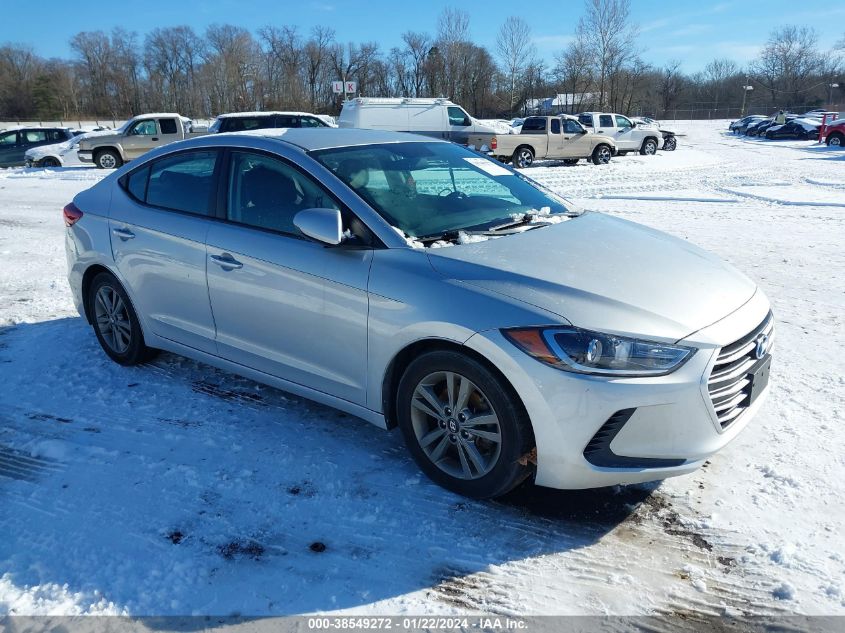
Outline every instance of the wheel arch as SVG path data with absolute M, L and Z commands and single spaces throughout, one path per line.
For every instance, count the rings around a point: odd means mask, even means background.
M 84 315 L 86 320 L 89 324 L 93 325 L 93 312 L 89 297 L 91 285 L 96 277 L 101 273 L 106 273 L 114 277 L 123 289 L 138 320 L 142 339 L 146 343 L 148 340 L 146 333 L 145 317 L 137 308 L 136 303 L 128 287 L 116 272 L 103 264 L 95 263 L 88 267 L 83 274 L 81 285 L 82 298 Z
M 460 343 L 444 339 L 428 338 L 415 341 L 407 345 L 396 354 L 388 365 L 382 380 L 382 408 L 384 413 L 385 425 L 388 430 L 395 428 L 398 424 L 396 406 L 396 399 L 399 383 L 406 369 L 417 356 L 425 352 L 434 351 L 454 351 L 463 354 L 481 364 L 498 378 L 507 388 L 512 399 L 525 415 L 529 422 L 533 443 L 534 439 L 533 423 L 527 413 L 527 409 L 522 399 L 513 385 L 495 364 L 480 352 Z
M 512 157 L 517 155 L 518 152 L 523 149 L 527 149 L 531 152 L 532 156 L 536 157 L 536 149 L 528 143 L 522 143 L 515 148 L 513 152 Z
M 118 143 L 113 145 L 108 145 L 98 146 L 93 150 L 92 155 L 95 161 L 97 156 L 106 151 L 113 151 L 125 162 L 124 154 L 122 148 Z

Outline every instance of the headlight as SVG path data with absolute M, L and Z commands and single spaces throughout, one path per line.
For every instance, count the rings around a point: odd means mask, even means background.
M 695 352 L 696 348 L 654 342 L 591 331 L 573 327 L 548 327 L 518 328 L 502 330 L 506 338 L 523 351 L 540 361 L 555 368 L 576 373 L 615 377 L 661 376 L 673 372 L 686 362 Z

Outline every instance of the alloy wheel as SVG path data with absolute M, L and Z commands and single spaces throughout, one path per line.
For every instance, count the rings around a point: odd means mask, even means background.
M 610 149 L 606 147 L 603 147 L 598 150 L 598 154 L 599 162 L 603 164 L 607 164 L 611 159 L 611 153 Z
M 449 475 L 458 479 L 468 480 L 477 479 L 489 473 L 496 465 L 501 453 L 502 437 L 500 421 L 488 398 L 474 383 L 464 376 L 452 371 L 438 371 L 428 375 L 417 384 L 411 400 L 411 420 L 416 440 L 429 460 L 441 470 Z
M 94 309 L 97 327 L 103 339 L 116 354 L 124 354 L 129 348 L 132 337 L 132 329 L 128 311 L 124 301 L 114 288 L 104 284 L 96 293 Z
M 517 158 L 517 166 L 521 168 L 525 168 L 530 166 L 533 162 L 533 154 L 529 151 L 531 150 L 523 149 L 519 151 Z
M 644 147 L 644 153 L 647 155 L 652 155 L 656 153 L 656 144 L 652 141 L 647 141 Z
M 833 136 L 835 137 L 831 137 L 828 141 L 828 145 L 837 147 L 841 146 L 842 142 L 841 138 L 838 136 Z

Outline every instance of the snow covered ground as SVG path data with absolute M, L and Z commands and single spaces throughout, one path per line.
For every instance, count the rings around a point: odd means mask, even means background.
M 523 489 L 498 502 L 474 502 L 449 493 L 427 481 L 407 456 L 398 433 L 389 434 L 351 417 L 167 353 L 149 365 L 125 369 L 107 360 L 87 325 L 75 314 L 65 278 L 61 206 L 104 174 L 96 169 L 0 170 L 0 396 L 0 614 L 291 614 L 321 611 L 391 614 L 451 613 L 546 614 L 845 614 L 845 510 L 841 494 L 845 473 L 843 384 L 845 333 L 845 153 L 803 142 L 770 142 L 727 135 L 724 122 L 674 123 L 681 136 L 677 152 L 619 158 L 606 167 L 539 164 L 527 173 L 584 205 L 665 230 L 713 251 L 757 280 L 773 302 L 778 331 L 770 399 L 745 432 L 698 473 L 655 485 L 582 492 Z

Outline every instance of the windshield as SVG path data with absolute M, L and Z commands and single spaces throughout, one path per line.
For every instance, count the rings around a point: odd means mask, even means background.
M 460 230 L 484 230 L 509 222 L 519 221 L 529 214 L 578 214 L 576 207 L 540 185 L 496 162 L 455 144 L 412 142 L 360 146 L 314 151 L 311 155 L 332 171 L 391 224 L 411 237 L 422 238 Z

